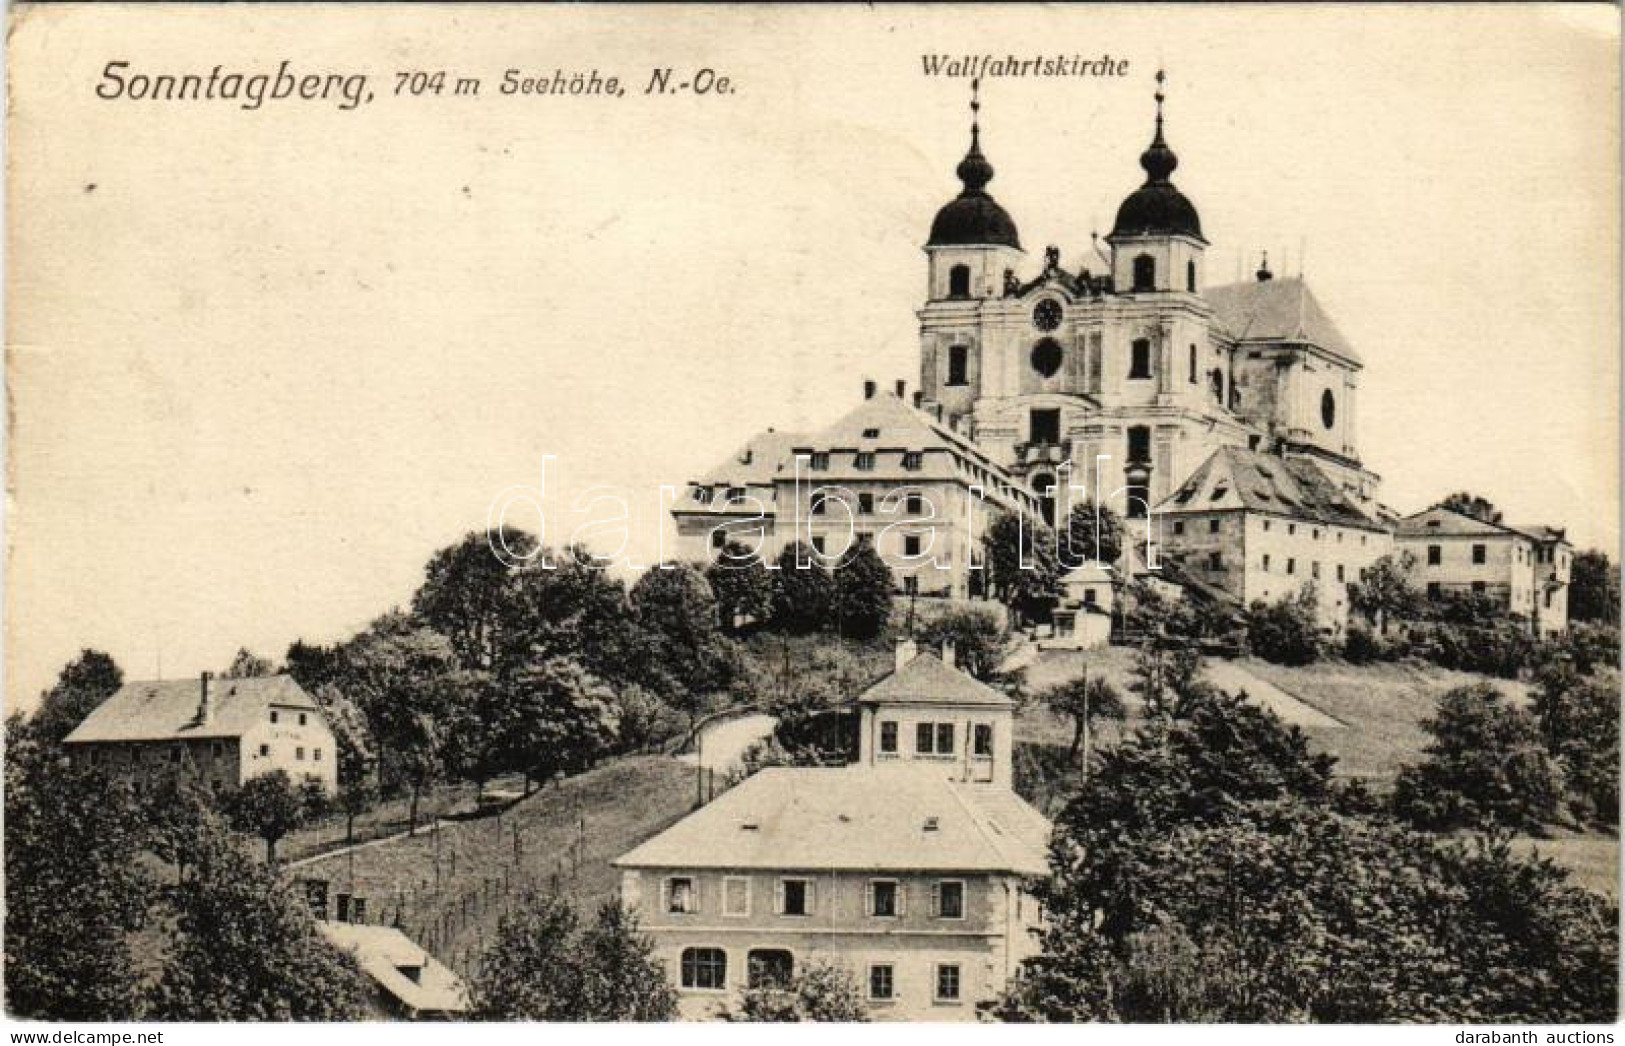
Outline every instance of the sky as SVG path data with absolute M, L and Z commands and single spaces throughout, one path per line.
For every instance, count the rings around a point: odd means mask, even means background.
M 761 428 L 813 429 L 851 408 L 865 378 L 915 381 L 925 235 L 967 144 L 967 81 L 923 75 L 922 53 L 1111 55 L 1130 64 L 1125 78 L 994 78 L 983 83 L 983 146 L 997 173 L 989 189 L 1015 218 L 1035 272 L 1049 243 L 1076 269 L 1141 176 L 1157 65 L 1168 68 L 1167 138 L 1181 159 L 1175 181 L 1200 209 L 1214 280 L 1251 272 L 1265 248 L 1277 275 L 1301 272 L 1363 359 L 1360 447 L 1390 506 L 1412 512 L 1461 487 L 1489 495 L 1512 520 L 1564 524 L 1579 546 L 1618 545 L 1619 274 L 1617 10 L 1608 7 L 750 8 L 217 8 L 33 10 L 12 34 L 8 300 L 7 703 L 27 707 L 80 647 L 107 649 L 134 679 L 223 668 L 240 645 L 278 659 L 292 640 L 338 641 L 410 597 L 433 550 L 483 526 L 493 499 L 507 487 L 547 485 L 543 507 L 509 517 L 559 542 L 592 516 L 571 509 L 592 487 L 621 487 L 632 502 L 629 551 L 646 564 L 670 538 L 658 490 L 701 474 Z M 349 112 L 329 103 L 136 102 L 95 97 L 107 61 L 128 60 L 130 73 L 273 72 L 283 58 L 302 72 L 367 73 L 376 100 Z M 626 82 L 625 98 L 500 95 L 508 68 L 530 75 L 598 71 Z M 480 77 L 479 98 L 393 96 L 396 70 Z M 732 93 L 643 95 L 651 70 L 727 75 Z

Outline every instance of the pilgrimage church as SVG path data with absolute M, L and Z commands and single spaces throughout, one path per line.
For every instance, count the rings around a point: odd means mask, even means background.
M 838 557 L 851 532 L 876 546 L 908 592 L 954 596 L 976 595 L 980 532 L 998 512 L 1017 512 L 1052 523 L 1065 514 L 1066 488 L 1080 484 L 1122 516 L 1139 535 L 1139 559 L 1177 563 L 1181 576 L 1242 606 L 1317 581 L 1325 623 L 1336 629 L 1346 614 L 1344 584 L 1373 559 L 1392 550 L 1391 523 L 1376 501 L 1379 478 L 1360 459 L 1357 422 L 1362 361 L 1302 279 L 1275 278 L 1265 264 L 1245 283 L 1212 283 L 1200 211 L 1174 181 L 1180 165 L 1165 125 L 1160 71 L 1149 143 L 1139 155 L 1140 181 L 1122 198 L 1104 250 L 1068 255 L 1097 259 L 1100 269 L 1063 267 L 1058 247 L 1030 256 L 1016 221 L 990 192 L 996 170 L 982 147 L 974 97 L 969 147 L 956 169 L 960 191 L 937 210 L 924 242 L 929 290 L 919 311 L 920 369 L 917 390 L 866 383 L 862 402 L 821 433 L 760 433 L 733 457 L 692 483 L 673 508 L 682 556 L 701 560 L 742 535 L 759 536 L 764 559 L 797 541 Z M 1143 543 L 1147 516 L 1156 517 L 1149 558 Z M 900 487 L 922 495 L 886 501 L 886 492 Z

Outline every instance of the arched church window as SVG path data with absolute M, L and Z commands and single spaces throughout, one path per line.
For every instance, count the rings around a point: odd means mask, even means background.
M 1056 480 L 1054 476 L 1047 473 L 1040 473 L 1032 478 L 1032 486 L 1034 493 L 1038 496 L 1040 509 L 1046 525 L 1053 526 L 1055 521 L 1055 508 Z
M 1032 351 L 1031 358 L 1032 367 L 1043 377 L 1048 378 L 1057 373 L 1061 366 L 1064 354 L 1061 346 L 1054 338 L 1043 338 L 1037 342 Z
M 1142 464 L 1149 463 L 1150 459 L 1151 431 L 1149 426 L 1130 426 L 1127 431 L 1127 461 L 1131 464 Z
M 1129 379 L 1148 379 L 1152 376 L 1151 369 L 1151 342 L 1147 339 L 1135 339 L 1131 345 L 1131 354 Z
M 957 298 L 969 297 L 970 291 L 970 269 L 968 265 L 961 264 L 952 266 L 949 273 L 949 296 Z
M 1150 291 L 1155 289 L 1155 277 L 1156 263 L 1154 258 L 1146 253 L 1134 258 L 1133 267 L 1133 284 L 1132 288 L 1133 292 Z
M 1320 407 L 1322 420 L 1325 428 L 1329 429 L 1333 428 L 1335 420 L 1335 400 L 1331 389 L 1323 390 Z
M 1194 261 L 1188 261 L 1186 269 L 1187 281 L 1187 290 L 1192 293 L 1196 292 L 1197 288 L 1196 265 Z
M 968 384 L 968 347 L 964 345 L 952 345 L 949 350 L 948 371 L 946 384 L 950 386 L 964 386 Z

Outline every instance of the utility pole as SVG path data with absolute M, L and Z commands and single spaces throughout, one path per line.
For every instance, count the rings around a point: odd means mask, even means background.
M 1087 786 L 1091 743 L 1090 698 L 1088 672 L 1088 660 L 1084 659 L 1082 679 L 1083 685 L 1082 701 L 1083 716 L 1082 720 L 1083 735 L 1081 777 L 1083 784 Z

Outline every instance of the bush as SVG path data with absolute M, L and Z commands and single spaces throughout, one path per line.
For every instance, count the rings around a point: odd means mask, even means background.
M 1418 827 L 1432 830 L 1503 827 L 1537 831 L 1557 815 L 1564 791 L 1563 775 L 1542 744 L 1534 715 L 1509 705 L 1498 688 L 1483 683 L 1452 689 L 1439 698 L 1437 712 L 1422 724 L 1433 737 L 1422 763 L 1404 768 L 1395 781 L 1394 813 Z
M 1368 628 L 1356 624 L 1349 627 L 1344 635 L 1343 648 L 1343 657 L 1352 664 L 1363 664 L 1391 659 L 1393 648 Z
M 869 1019 L 859 989 L 851 974 L 842 968 L 825 964 L 813 963 L 796 972 L 787 984 L 747 988 L 741 995 L 739 1010 L 728 1014 L 727 1020 L 746 1022 L 865 1022 Z
M 1251 606 L 1247 639 L 1252 652 L 1268 661 L 1288 665 L 1304 665 L 1319 660 L 1321 649 L 1316 607 L 1316 595 L 1312 586 L 1306 586 L 1299 593 L 1284 597 L 1272 605 L 1258 600 Z

